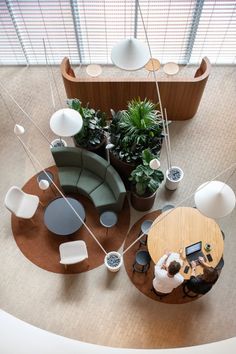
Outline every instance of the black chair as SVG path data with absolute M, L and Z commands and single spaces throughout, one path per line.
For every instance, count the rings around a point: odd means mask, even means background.
M 221 233 L 222 235 L 224 241 L 225 239 L 225 235 L 223 231 L 221 229 Z
M 164 212 L 171 209 L 175 208 L 175 206 L 170 204 L 165 205 L 164 207 L 162 207 L 161 211 Z
M 182 286 L 184 295 L 183 298 L 185 297 L 194 298 L 198 297 L 200 295 L 196 293 L 191 290 L 187 287 L 187 283 L 183 283 L 183 285 Z
M 133 264 L 133 272 L 145 273 L 146 274 L 150 266 L 150 262 L 151 258 L 149 253 L 147 252 L 149 251 L 141 250 L 136 252 L 135 261 Z
M 158 296 L 161 301 L 162 299 L 162 298 L 167 296 L 171 293 L 163 294 L 165 293 L 160 293 L 157 291 L 156 290 L 152 285 L 151 291 L 157 296 Z
M 223 257 L 222 257 L 219 262 L 215 268 L 219 273 L 222 269 L 224 265 L 224 261 Z
M 142 245 L 146 246 L 147 242 L 147 237 L 149 230 L 152 225 L 153 221 L 149 220 L 145 220 L 141 225 L 141 230 L 138 237 L 142 234 L 144 234 L 144 235 L 139 241 L 139 249 Z

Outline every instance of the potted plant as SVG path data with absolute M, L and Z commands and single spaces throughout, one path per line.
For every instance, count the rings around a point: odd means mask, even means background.
M 128 102 L 128 109 L 116 113 L 112 111 L 113 118 L 109 128 L 110 140 L 114 146 L 111 152 L 111 164 L 117 169 L 124 181 L 127 181 L 132 170 L 138 165 L 142 163 L 142 151 L 148 148 L 154 155 L 159 156 L 162 144 L 163 136 L 162 134 L 163 126 L 160 113 L 152 102 L 146 99 L 142 101 L 140 98 Z
M 151 168 L 150 165 L 153 166 L 152 162 L 156 157 L 149 149 L 145 149 L 142 154 L 142 164 L 138 165 L 132 172 L 130 178 L 129 178 L 132 183 L 133 188 L 131 192 L 131 202 L 133 207 L 138 210 L 142 211 L 146 211 L 152 208 L 155 200 L 156 192 L 160 185 L 164 179 L 164 175 L 161 170 Z
M 82 117 L 83 121 L 83 126 L 80 132 L 73 137 L 74 142 L 76 146 L 95 152 L 105 158 L 105 141 L 106 141 L 103 129 L 106 123 L 105 119 L 106 117 L 105 113 L 100 112 L 88 107 L 88 104 L 86 107 L 82 107 L 81 103 L 79 99 L 68 99 L 67 103 L 70 108 L 74 109 L 79 112 Z
M 177 166 L 173 166 L 169 168 L 168 168 L 166 172 L 166 181 L 165 185 L 167 189 L 172 190 L 176 190 L 180 182 L 183 178 L 184 174 L 183 170 L 179 167 Z
M 123 259 L 120 253 L 119 253 L 115 251 L 110 251 L 112 252 L 107 253 L 105 257 L 104 262 L 108 270 L 109 270 L 112 272 L 117 272 L 121 267 L 123 263 Z

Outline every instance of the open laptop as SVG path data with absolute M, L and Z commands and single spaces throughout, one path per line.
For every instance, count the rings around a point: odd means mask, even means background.
M 202 251 L 202 241 L 199 241 L 199 242 L 192 244 L 186 247 L 185 250 L 186 257 L 189 263 L 192 263 L 190 262 L 194 261 L 198 264 L 199 264 L 198 257 L 203 257 L 205 261 L 206 259 Z

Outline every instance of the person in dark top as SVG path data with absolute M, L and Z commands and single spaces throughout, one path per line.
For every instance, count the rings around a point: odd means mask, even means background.
M 187 288 L 197 294 L 205 294 L 210 290 L 217 280 L 218 278 L 218 271 L 212 267 L 211 267 L 204 261 L 203 257 L 199 257 L 199 262 L 203 268 L 203 274 L 201 275 L 196 276 L 196 262 L 191 262 L 192 270 L 191 276 L 189 280 L 188 280 L 186 284 Z

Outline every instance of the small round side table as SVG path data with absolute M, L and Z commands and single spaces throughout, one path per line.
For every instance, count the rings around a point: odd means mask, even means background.
M 159 60 L 154 58 L 151 58 L 145 66 L 145 69 L 149 71 L 148 75 L 148 77 L 151 72 L 159 70 L 161 65 Z
M 107 236 L 108 228 L 110 228 L 116 225 L 118 218 L 116 213 L 112 211 L 104 211 L 100 216 L 100 221 L 101 225 L 107 228 L 106 232 L 106 236 Z
M 170 62 L 166 63 L 163 67 L 163 71 L 168 75 L 173 76 L 171 75 L 176 75 L 179 71 L 179 65 L 173 62 Z

